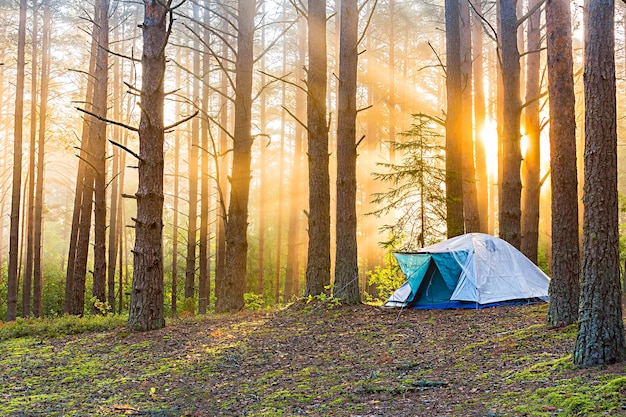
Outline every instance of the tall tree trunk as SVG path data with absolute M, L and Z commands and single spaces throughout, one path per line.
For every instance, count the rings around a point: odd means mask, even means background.
M 475 147 L 476 169 L 476 177 L 478 212 L 480 227 L 480 231 L 484 233 L 488 233 L 489 218 L 494 216 L 489 210 L 489 181 L 487 167 L 485 140 L 484 135 L 486 115 L 483 73 L 484 60 L 483 51 L 483 30 L 481 18 L 473 13 L 472 40 L 473 43 L 472 48 L 474 100 L 473 102 L 474 116 Z M 482 17 L 482 1 L 476 0 L 471 2 L 474 8 Z
M 579 307 L 578 330 L 573 357 L 575 365 L 584 366 L 606 365 L 626 360 L 620 284 L 617 172 L 616 91 L 614 47 L 614 2 L 610 0 L 586 0 L 583 17 L 585 30 L 584 49 L 585 144 L 584 163 L 584 188 L 583 199 L 584 207 L 581 293 Z
M 161 2 L 144 1 L 142 72 L 142 81 L 141 96 L 142 110 L 139 128 L 140 147 L 138 172 L 139 176 L 138 189 L 136 193 L 137 203 L 137 218 L 135 224 L 135 241 L 133 277 L 128 325 L 132 330 L 143 331 L 161 328 L 165 325 L 164 316 L 163 256 L 162 245 L 163 214 L 164 128 L 163 118 L 164 104 L 165 48 L 168 40 L 167 18 L 172 12 L 169 8 L 172 0 Z
M 181 129 L 177 129 L 174 133 L 174 161 L 173 192 L 174 196 L 172 206 L 173 215 L 172 228 L 172 259 L 171 282 L 172 287 L 171 304 L 171 316 L 176 318 L 178 309 L 177 305 L 178 287 L 178 257 L 179 235 L 179 207 L 180 193 L 179 188 L 180 166 Z M 176 66 L 176 80 L 180 81 L 182 72 L 180 66 Z M 175 114 L 179 115 L 181 111 L 181 105 L 179 100 L 175 105 Z
M 209 86 L 210 64 L 210 53 L 205 50 L 202 60 L 202 97 L 201 101 L 202 105 L 201 132 L 201 167 L 200 171 L 201 175 L 201 205 L 200 209 L 201 213 L 200 218 L 199 269 L 198 292 L 198 310 L 199 314 L 206 314 L 209 305 L 210 297 L 210 271 L 209 264 L 210 260 L 209 251 L 210 244 L 209 227 L 210 200 L 209 185 L 209 156 L 207 152 L 209 148 L 209 121 L 208 117 L 209 109 Z M 205 0 L 204 5 L 204 14 L 203 45 L 209 45 L 210 40 L 208 27 L 210 26 L 209 1 Z
M 200 120 L 196 116 L 191 123 L 191 129 L 189 149 L 189 195 L 188 199 L 189 203 L 188 216 L 186 268 L 185 273 L 185 288 L 184 292 L 185 300 L 185 309 L 189 309 L 192 314 L 195 310 L 195 274 L 196 268 L 197 226 L 198 186 L 198 158 L 200 126 Z M 199 51 L 200 49 L 200 43 L 196 37 L 194 43 L 193 60 L 193 83 L 192 87 L 193 91 L 193 103 L 200 103 L 201 88 L 200 81 L 201 64 Z M 197 3 L 193 5 L 194 23 L 194 29 L 198 34 L 200 30 L 200 7 Z
M 453 237 L 464 233 L 463 204 L 462 179 L 462 91 L 461 57 L 460 42 L 460 7 L 459 0 L 445 0 L 446 37 L 446 63 L 447 75 L 446 79 L 447 99 L 446 124 L 446 193 L 447 233 L 448 237 Z
M 235 64 L 236 81 L 235 86 L 235 123 L 233 139 L 233 156 L 231 180 L 231 189 L 229 207 L 225 233 L 226 241 L 225 278 L 217 301 L 216 312 L 233 312 L 242 309 L 244 305 L 244 293 L 246 288 L 247 270 L 247 250 L 248 246 L 247 235 L 252 137 L 251 138 L 252 75 L 254 60 L 253 54 L 254 22 L 256 0 L 240 0 L 238 4 L 237 23 L 237 54 Z
M 34 202 L 36 153 L 37 131 L 37 120 L 38 48 L 38 10 L 39 6 L 35 4 L 33 7 L 32 22 L 31 73 L 31 103 L 30 132 L 27 191 L 25 197 L 25 202 L 26 216 L 25 220 L 26 234 L 26 255 L 24 265 L 24 274 L 22 284 L 22 317 L 29 317 L 31 313 L 32 285 L 33 281 L 34 223 Z
M 18 36 L 17 73 L 15 100 L 14 123 L 13 170 L 10 221 L 10 238 L 7 286 L 7 304 L 6 321 L 14 321 L 17 316 L 18 274 L 19 234 L 21 193 L 22 155 L 23 106 L 25 75 L 25 51 L 26 29 L 26 14 L 27 4 L 26 0 L 20 0 Z
M 327 69 L 326 36 L 326 7 L 325 2 L 310 1 L 308 5 L 308 49 L 309 63 L 307 75 L 308 94 L 307 99 L 308 158 L 309 174 L 309 198 L 308 229 L 309 237 L 307 262 L 305 295 L 317 295 L 327 292 L 326 288 L 330 283 L 330 189 L 328 127 L 326 116 Z
M 43 211 L 44 201 L 43 188 L 45 159 L 45 149 L 47 106 L 49 94 L 50 66 L 49 58 L 51 29 L 51 8 L 48 0 L 43 2 L 42 54 L 41 80 L 40 99 L 40 109 L 37 157 L 37 166 L 35 196 L 34 231 L 33 287 L 33 315 L 36 317 L 42 317 L 43 313 L 43 283 L 42 260 L 43 228 Z
M 228 186 L 229 157 L 230 157 L 227 132 L 229 117 L 229 102 L 227 98 L 229 91 L 229 77 L 223 72 L 220 79 L 220 84 L 219 105 L 220 111 L 219 122 L 221 127 L 218 136 L 218 151 L 219 155 L 217 159 L 220 162 L 216 168 L 218 176 L 217 188 L 218 192 L 216 221 L 215 266 L 215 293 L 216 297 L 222 293 L 222 284 L 225 278 L 226 243 L 225 230 L 227 218 L 226 208 L 228 204 L 227 196 L 229 191 Z M 229 56 L 229 47 L 226 42 L 222 42 L 222 47 L 221 54 L 226 60 Z M 228 33 L 230 27 L 227 21 L 224 21 L 223 26 L 224 33 Z M 227 69 L 228 65 L 227 60 L 221 64 Z
M 526 57 L 526 88 L 525 127 L 528 144 L 522 167 L 524 177 L 521 202 L 523 208 L 522 212 L 521 225 L 522 238 L 521 243 L 521 252 L 536 264 L 538 253 L 540 188 L 540 135 L 541 131 L 540 122 L 540 96 L 541 90 L 540 71 L 541 57 L 540 53 L 541 45 L 541 35 L 540 31 L 541 19 L 540 8 L 528 18 L 527 37 L 527 47 L 528 53 Z M 538 0 L 530 0 L 529 8 L 535 6 Z
M 275 305 L 280 304 L 280 285 L 281 281 L 282 241 L 284 198 L 284 183 L 282 174 L 278 183 L 278 205 L 276 231 L 277 229 L 276 252 L 275 289 Z M 282 108 L 281 115 L 281 125 L 279 159 L 279 173 L 285 172 L 285 148 L 286 112 Z M 282 64 L 283 72 L 287 72 L 287 54 L 286 45 L 284 42 L 283 47 L 283 55 Z M 286 104 L 286 84 L 283 82 L 281 90 L 281 102 Z M 283 19 L 286 23 L 287 17 L 285 14 L 285 4 L 283 4 Z
M 266 196 L 267 192 L 266 161 L 267 152 L 266 141 L 266 98 L 265 91 L 262 91 L 259 98 L 259 116 L 258 116 L 261 134 L 259 137 L 259 195 L 258 212 L 258 222 L 259 226 L 258 233 L 258 267 L 256 291 L 258 295 L 263 296 L 264 292 L 265 248 L 265 240 L 267 201 Z M 265 67 L 265 56 L 263 55 L 259 61 L 261 76 L 261 85 L 266 86 Z M 261 45 L 265 49 L 265 28 L 266 22 L 262 21 L 261 28 Z M 265 16 L 265 1 L 261 6 L 261 15 Z
M 91 225 L 94 181 L 95 175 L 93 157 L 95 153 L 94 144 L 95 136 L 91 116 L 85 116 L 82 129 L 81 146 L 72 227 L 70 239 L 70 249 L 68 257 L 68 271 L 66 277 L 66 290 L 65 313 L 83 316 L 88 254 L 90 245 L 90 231 Z M 92 112 L 95 108 L 94 102 L 95 96 L 95 76 L 88 76 L 86 86 L 85 109 Z M 90 53 L 90 69 L 89 74 L 95 74 L 98 50 L 98 36 L 93 32 Z
M 396 140 L 396 82 L 395 78 L 396 72 L 396 65 L 395 48 L 397 40 L 395 32 L 396 26 L 396 17 L 395 8 L 396 0 L 389 0 L 389 26 L 388 30 L 389 36 L 389 61 L 388 65 L 389 89 L 389 145 L 390 159 L 391 163 L 395 163 L 396 156 L 395 153 L 396 150 L 394 144 Z
M 500 237 L 519 249 L 521 244 L 521 186 L 520 169 L 521 161 L 520 138 L 520 118 L 521 110 L 520 87 L 520 57 L 517 44 L 517 21 L 516 10 L 517 0 L 499 0 L 502 29 L 500 36 L 501 40 L 503 95 L 502 161 L 502 167 L 500 209 Z
M 299 248 L 301 243 L 300 234 L 300 217 L 303 210 L 302 199 L 303 192 L 302 173 L 302 149 L 305 138 L 305 130 L 299 122 L 295 126 L 293 160 L 290 179 L 289 206 L 289 219 L 287 243 L 287 252 L 286 269 L 283 300 L 286 304 L 299 295 L 300 288 L 299 281 L 300 272 L 299 255 Z M 307 39 L 307 25 L 301 20 L 298 24 L 298 64 L 296 70 L 296 80 L 303 80 L 306 55 Z M 295 112 L 297 119 L 303 122 L 306 118 L 306 96 L 304 90 L 297 88 L 295 94 Z
M 119 242 L 118 225 L 118 217 L 119 183 L 120 168 L 120 152 L 117 146 L 113 146 L 112 151 L 112 173 L 110 203 L 109 231 L 108 240 L 107 277 L 107 300 L 109 309 L 114 313 L 116 308 L 115 295 L 115 274 L 117 262 L 117 255 Z M 115 99 L 113 103 L 113 120 L 121 120 L 122 114 L 123 91 L 122 76 L 122 64 L 120 58 L 116 57 L 113 64 L 113 87 L 115 94 Z M 113 126 L 113 138 L 117 143 L 121 143 L 122 132 L 120 126 Z M 119 18 L 116 18 L 114 34 L 116 41 L 121 41 Z M 121 310 L 117 313 L 121 314 Z
M 259 229 L 258 230 L 258 265 L 256 293 L 262 297 L 264 293 L 265 247 L 266 214 L 267 208 L 267 201 L 266 197 L 267 191 L 267 178 L 266 174 L 267 154 L 267 150 L 265 133 L 266 127 L 266 95 L 262 92 L 260 96 L 259 123 L 262 134 L 258 137 L 259 151 L 259 195 L 258 218 Z M 261 67 L 260 71 L 265 72 L 264 61 L 262 58 L 260 64 Z M 261 76 L 261 86 L 266 84 L 264 73 Z M 262 39 L 262 45 L 265 43 Z
M 84 310 L 84 280 L 77 276 L 76 271 L 76 265 L 78 253 L 81 219 L 83 196 L 85 193 L 85 185 L 88 166 L 86 160 L 88 154 L 89 142 L 89 128 L 87 122 L 87 118 L 84 118 L 82 126 L 81 141 L 73 207 L 66 272 L 64 311 L 67 314 L 82 315 Z M 85 110 L 92 111 L 93 85 L 91 77 L 86 77 Z M 97 49 L 97 42 L 94 36 L 92 37 L 90 49 L 90 55 L 89 74 L 93 74 L 95 70 L 95 61 Z M 88 213 L 90 218 L 90 208 Z
M 551 326 L 569 325 L 576 322 L 578 317 L 580 262 L 578 210 L 578 197 L 576 143 L 576 125 L 570 4 L 569 0 L 550 0 L 546 8 L 546 28 L 548 67 L 548 81 L 550 112 L 550 160 L 552 197 L 551 202 L 552 218 L 552 253 L 559 254 L 551 260 L 552 277 L 549 288 L 550 302 L 546 322 Z
M 474 148 L 472 106 L 472 48 L 470 14 L 468 1 L 460 1 L 460 27 L 461 91 L 462 125 L 461 129 L 462 145 L 462 174 L 463 204 L 465 233 L 480 232 L 480 221 L 478 211 Z
M 357 0 L 341 0 L 341 33 L 339 74 L 337 130 L 337 198 L 336 241 L 335 276 L 334 296 L 342 300 L 347 304 L 356 304 L 361 302 L 358 268 L 356 198 L 357 185 L 356 176 L 357 147 L 356 140 L 356 118 L 357 114 L 356 101 L 358 53 L 358 7 Z
M 93 111 L 100 118 L 91 120 L 90 131 L 90 141 L 94 147 L 93 161 L 95 174 L 94 183 L 94 264 L 92 294 L 96 300 L 92 306 L 92 314 L 105 312 L 103 306 L 96 303 L 106 303 L 106 172 L 106 151 L 107 147 L 106 136 L 107 128 L 106 123 L 102 119 L 106 118 L 108 103 L 108 60 L 109 38 L 109 0 L 96 0 L 94 32 L 98 39 L 98 49 L 96 63 Z

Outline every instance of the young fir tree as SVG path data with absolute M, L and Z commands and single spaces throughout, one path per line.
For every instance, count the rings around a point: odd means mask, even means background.
M 446 177 L 443 136 L 434 129 L 432 119 L 422 114 L 417 114 L 410 130 L 400 134 L 407 140 L 394 142 L 395 152 L 404 155 L 400 163 L 379 163 L 387 172 L 374 174 L 374 178 L 390 185 L 387 192 L 375 194 L 374 203 L 384 206 L 372 214 L 383 215 L 393 210 L 397 214 L 394 223 L 385 225 L 381 229 L 391 238 L 382 244 L 387 247 L 393 246 L 394 249 L 413 250 L 423 247 L 445 235 L 446 217 L 446 199 L 443 191 Z

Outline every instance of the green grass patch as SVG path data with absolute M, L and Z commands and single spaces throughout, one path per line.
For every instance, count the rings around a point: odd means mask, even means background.
M 127 322 L 127 317 L 123 316 L 86 316 L 82 317 L 67 315 L 61 317 L 52 319 L 46 318 L 18 318 L 16 321 L 0 324 L 0 341 L 23 337 L 34 337 L 46 339 L 91 332 L 111 330 L 125 327 Z
M 573 378 L 556 381 L 554 386 L 536 389 L 533 393 L 509 393 L 499 398 L 497 402 L 505 408 L 513 410 L 515 415 L 546 416 L 573 416 L 596 417 L 608 415 L 621 414 L 625 412 L 626 377 L 621 375 L 608 375 L 593 381 L 585 381 L 580 378 Z

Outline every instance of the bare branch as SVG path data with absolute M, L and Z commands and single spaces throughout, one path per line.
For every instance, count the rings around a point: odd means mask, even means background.
M 119 126 L 135 132 L 138 132 L 138 128 L 119 122 L 109 119 L 100 116 L 96 114 L 85 109 L 82 109 L 78 107 L 75 107 L 77 110 L 90 115 L 95 118 L 104 122 Z
M 519 19 L 517 21 L 517 26 L 519 26 L 533 14 L 544 4 L 546 0 L 540 0 L 523 16 Z
M 369 27 L 371 23 L 374 12 L 376 9 L 378 2 L 378 0 L 374 0 L 374 3 L 368 17 L 365 27 L 361 36 L 358 40 L 356 44 L 356 45 L 360 45 L 366 34 Z M 364 2 L 363 6 L 368 2 Z
M 109 140 L 109 142 L 113 145 L 118 147 L 127 152 L 137 159 L 143 161 L 143 159 L 136 153 L 127 147 L 119 143 L 112 140 Z
M 369 105 L 363 108 L 357 109 L 357 113 L 359 113 L 363 111 L 367 110 L 373 107 L 373 105 Z
M 435 55 L 438 61 L 440 66 L 444 72 L 444 74 L 447 78 L 447 70 L 440 57 L 438 53 L 434 48 L 432 44 L 428 40 L 428 45 Z
M 184 123 L 190 120 L 199 114 L 199 113 L 198 109 L 196 112 L 191 115 L 176 122 L 171 125 L 164 127 L 164 131 L 168 131 L 179 125 Z
M 281 106 L 290 116 L 306 130 L 308 131 L 308 128 L 304 122 L 300 120 L 297 116 L 284 106 Z

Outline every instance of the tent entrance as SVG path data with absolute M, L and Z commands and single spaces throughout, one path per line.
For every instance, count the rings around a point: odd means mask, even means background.
M 443 303 L 448 303 L 452 294 L 452 290 L 446 284 L 444 278 L 435 261 L 431 258 L 427 271 L 418 288 L 415 296 L 409 306 L 419 308 L 433 308 L 433 306 Z

